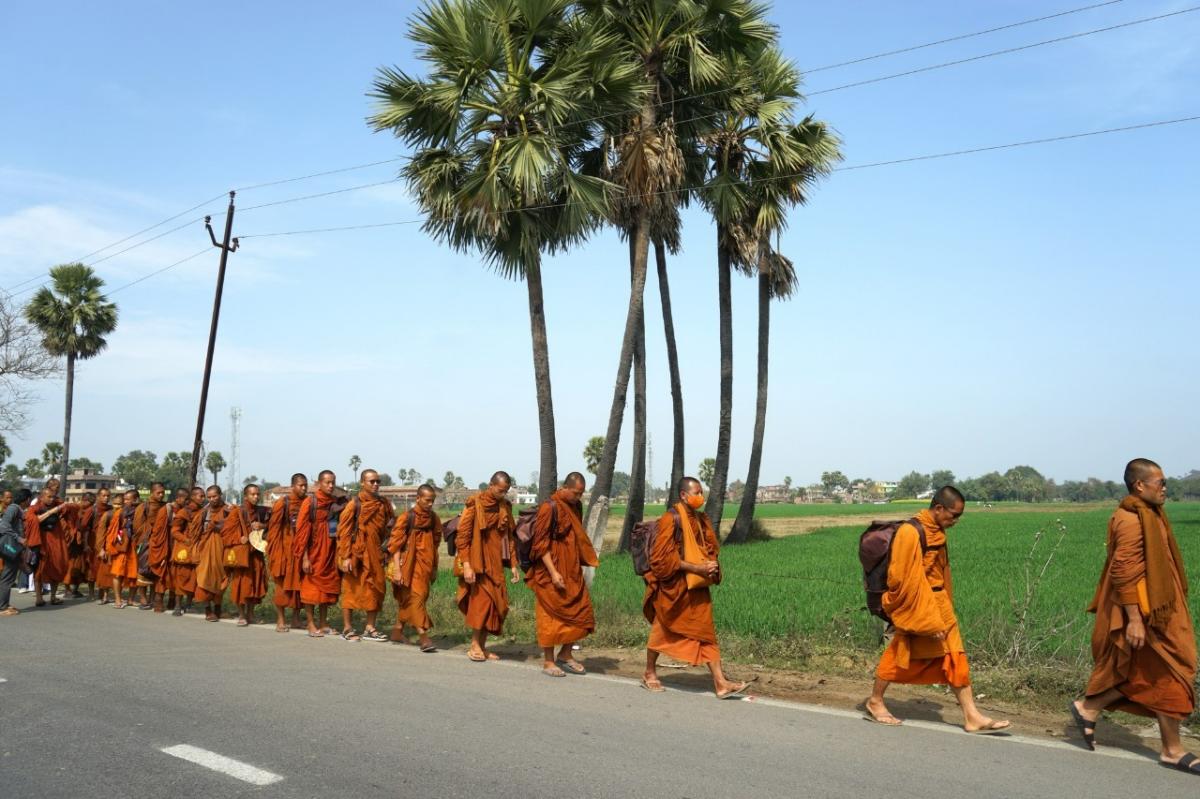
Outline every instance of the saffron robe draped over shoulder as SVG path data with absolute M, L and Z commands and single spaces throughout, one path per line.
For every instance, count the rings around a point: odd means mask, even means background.
M 1158 713 L 1184 720 L 1195 708 L 1194 684 L 1197 666 L 1197 648 L 1188 602 L 1186 573 L 1165 511 L 1129 496 L 1113 514 L 1108 525 L 1107 557 L 1094 599 L 1087 610 L 1096 614 L 1091 643 L 1094 665 L 1085 694 L 1095 696 L 1115 687 L 1125 698 L 1111 706 L 1138 715 L 1154 717 Z M 1133 650 L 1124 636 L 1127 620 L 1123 605 L 1139 605 L 1138 584 L 1144 580 L 1151 603 L 1156 595 L 1170 597 L 1167 612 L 1143 618 L 1147 638 L 1141 649 Z M 1151 575 L 1146 551 L 1151 545 L 1147 536 L 1158 536 L 1166 574 Z M 1158 591 L 1151 590 L 1150 581 L 1162 580 Z M 1141 517 L 1153 513 L 1144 526 Z
M 220 606 L 228 580 L 224 565 L 224 533 L 227 527 L 241 528 L 237 508 L 227 503 L 223 503 L 219 508 L 206 507 L 196 512 L 189 523 L 196 558 L 194 599 L 198 602 L 213 602 Z
M 109 556 L 109 567 L 112 578 L 120 578 L 124 580 L 137 580 L 137 560 L 135 548 L 135 534 L 134 521 L 139 504 L 131 508 L 121 507 L 113 512 L 105 540 L 105 550 Z
M 152 500 L 139 503 L 135 508 L 133 519 L 134 539 L 133 551 L 134 555 L 134 568 L 140 586 L 144 581 L 143 576 L 139 571 L 137 554 L 144 546 L 147 550 L 147 562 L 153 572 L 153 562 L 150 550 L 154 526 L 159 511 L 164 507 L 164 503 Z
M 936 523 L 930 510 L 925 508 L 916 517 L 925 530 L 927 551 L 922 553 L 918 531 L 911 523 L 902 524 L 895 534 L 888 574 L 888 589 L 882 597 L 882 605 L 895 627 L 895 635 L 882 656 L 876 671 L 878 677 L 887 681 L 914 684 L 946 684 L 959 689 L 970 684 L 969 667 L 953 604 L 953 589 L 945 533 Z M 934 637 L 941 632 L 947 633 L 944 640 Z
M 486 490 L 469 498 L 460 519 L 456 537 L 457 553 L 454 573 L 459 577 L 457 604 L 468 627 L 495 635 L 501 633 L 509 608 L 509 601 L 504 561 L 507 554 L 513 552 L 513 535 L 514 525 L 510 503 L 504 499 L 497 500 Z M 462 562 L 470 563 L 476 577 L 474 584 L 468 584 L 462 576 Z
M 583 571 L 584 566 L 598 566 L 598 560 L 593 546 L 583 527 L 580 507 L 567 492 L 560 490 L 539 507 L 534 521 L 530 555 L 531 567 L 524 578 L 535 596 L 535 618 L 538 643 L 543 648 L 572 643 L 588 636 L 595 628 L 594 613 Z M 556 588 L 542 559 L 549 554 L 565 585 L 564 589 Z
M 90 531 L 84 523 L 84 517 L 91 506 L 67 502 L 62 513 L 68 548 L 69 567 L 66 582 L 76 586 L 88 579 L 89 567 Z
M 659 520 L 654 543 L 648 554 L 649 570 L 644 576 L 646 587 L 642 612 L 652 626 L 646 647 L 692 665 L 714 662 L 720 659 L 713 615 L 711 594 L 708 585 L 688 589 L 685 572 L 682 568 L 682 545 L 675 540 L 675 517 L 669 510 Z M 719 544 L 707 514 L 693 511 L 683 503 L 676 503 L 675 510 L 680 516 L 684 535 L 692 534 L 708 560 L 718 560 Z M 722 578 L 719 572 L 716 583 Z
M 267 590 L 266 567 L 263 555 L 241 539 L 249 537 L 251 522 L 257 518 L 257 507 L 245 503 L 230 511 L 228 523 L 222 528 L 222 540 L 226 551 L 237 547 L 247 555 L 248 568 L 226 566 L 230 591 L 230 599 L 235 604 L 256 604 L 264 598 Z
M 36 572 L 36 577 L 39 582 L 56 585 L 64 580 L 70 573 L 70 560 L 66 528 L 61 517 L 62 511 L 47 519 L 47 528 L 43 530 L 38 519 L 39 514 L 63 504 L 62 500 L 56 497 L 47 505 L 31 506 L 25 513 L 25 536 L 28 546 L 40 548 L 40 560 Z
M 339 517 L 336 560 L 340 570 L 343 561 L 350 560 L 350 569 L 341 573 L 341 604 L 344 609 L 374 612 L 381 609 L 385 595 L 386 581 L 382 552 L 383 545 L 389 539 L 395 516 L 391 502 L 362 490 L 356 498 L 346 505 Z
M 273 604 L 277 607 L 299 609 L 302 605 L 300 595 L 302 578 L 299 559 L 294 550 L 296 521 L 303 499 L 298 500 L 293 496 L 287 496 L 275 501 L 267 527 L 267 565 L 274 585 Z
M 336 545 L 328 533 L 328 523 L 333 497 L 319 490 L 313 494 L 309 494 L 302 503 L 297 516 L 293 552 L 302 565 L 305 555 L 309 559 L 311 571 L 301 577 L 301 602 L 306 605 L 331 604 L 337 602 L 341 583 L 336 560 Z M 313 513 L 314 502 L 316 519 L 313 523 Z
M 172 549 L 170 569 L 172 587 L 178 593 L 192 597 L 196 589 L 196 582 L 194 557 L 195 551 L 192 522 L 195 517 L 202 512 L 202 506 L 196 503 L 189 498 L 181 509 L 176 511 L 171 526 Z M 186 552 L 187 558 L 181 562 L 178 557 Z
M 166 593 L 170 588 L 170 579 L 169 562 L 171 547 L 170 522 L 173 517 L 172 504 L 162 503 L 152 515 L 151 528 L 149 539 L 148 561 L 150 569 L 154 576 L 153 592 L 160 594 Z
M 436 580 L 438 564 L 438 550 L 442 537 L 442 525 L 437 513 L 414 506 L 396 520 L 388 546 L 388 553 L 393 556 L 400 552 L 399 584 L 393 583 L 392 590 L 398 606 L 396 624 L 401 625 L 405 624 L 427 631 L 434 626 L 427 610 L 427 602 L 431 585 Z

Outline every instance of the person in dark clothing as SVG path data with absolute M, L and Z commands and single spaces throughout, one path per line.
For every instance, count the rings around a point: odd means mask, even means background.
M 15 535 L 22 546 L 26 543 L 24 536 L 24 515 L 30 504 L 32 497 L 31 490 L 23 488 L 18 491 L 13 502 L 0 515 L 0 537 Z M 0 617 L 8 617 L 18 615 L 19 611 L 10 604 L 11 592 L 20 570 L 20 555 L 12 560 L 3 560 L 0 572 Z

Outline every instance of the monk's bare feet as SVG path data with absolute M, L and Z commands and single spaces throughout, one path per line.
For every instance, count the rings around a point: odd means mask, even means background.
M 903 722 L 889 712 L 883 700 L 872 697 L 864 701 L 864 707 L 870 717 L 870 721 L 888 726 L 900 726 Z
M 1011 722 L 1006 720 L 995 720 L 985 717 L 980 717 L 964 723 L 964 729 L 967 733 L 984 735 L 1005 732 L 1011 727 Z
M 727 699 L 740 696 L 750 684 L 747 682 L 734 682 L 726 681 L 718 686 L 714 686 L 715 694 L 718 699 Z
M 489 650 L 485 650 L 485 656 L 488 661 L 497 661 L 501 659 L 499 655 Z
M 661 683 L 656 674 L 648 673 L 643 675 L 641 682 L 641 686 L 652 693 L 665 692 L 665 688 Z
M 467 657 L 474 662 L 484 662 L 488 659 L 487 654 L 482 650 L 472 647 L 467 650 Z

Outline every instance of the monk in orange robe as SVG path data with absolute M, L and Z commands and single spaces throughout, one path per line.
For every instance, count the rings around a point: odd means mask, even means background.
M 171 524 L 172 551 L 171 560 L 170 580 L 178 601 L 172 615 L 176 617 L 183 616 L 192 605 L 196 586 L 196 574 L 197 556 L 193 531 L 193 520 L 202 515 L 205 501 L 204 490 L 199 487 L 193 487 L 188 493 L 188 498 L 182 507 L 175 510 Z
M 114 509 L 110 502 L 110 489 L 102 488 L 97 491 L 96 502 L 90 514 L 85 517 L 90 540 L 89 563 L 89 583 L 98 594 L 97 603 L 103 605 L 111 602 L 111 575 L 107 559 L 103 557 L 105 541 L 108 529 Z
M 123 495 L 121 508 L 112 514 L 106 535 L 103 557 L 108 564 L 111 575 L 111 583 L 114 595 L 114 608 L 122 609 L 133 602 L 137 577 L 137 557 L 134 547 L 135 532 L 134 525 L 135 514 L 140 505 L 139 494 L 136 489 L 129 489 Z M 129 587 L 130 597 L 128 602 L 124 600 L 122 591 L 125 587 Z
M 26 545 L 38 551 L 40 559 L 35 574 L 35 606 L 40 607 L 47 605 L 43 597 L 45 583 L 50 585 L 50 605 L 60 605 L 63 601 L 56 596 L 59 583 L 63 582 L 69 573 L 70 563 L 66 533 L 61 516 L 65 503 L 55 495 L 53 485 L 57 485 L 58 480 L 53 480 L 40 492 L 37 504 L 29 507 L 24 516 Z
M 598 566 L 598 557 L 583 527 L 581 500 L 587 484 L 582 474 L 573 471 L 566 478 L 561 489 L 539 507 L 534 520 L 530 554 L 531 566 L 524 579 L 534 593 L 536 629 L 539 646 L 543 648 L 543 673 L 556 677 L 586 673 L 585 668 L 572 657 L 572 644 L 588 636 L 595 628 L 594 614 L 583 570 L 584 566 Z M 560 647 L 556 658 L 555 646 Z
M 207 505 L 193 517 L 190 524 L 196 560 L 194 600 L 205 603 L 205 621 L 218 622 L 221 616 L 224 592 L 228 584 L 228 576 L 225 570 L 225 536 L 229 535 L 234 540 L 240 540 L 244 535 L 238 508 L 224 502 L 223 493 L 219 486 L 213 485 L 206 489 Z
M 331 522 L 340 510 L 333 493 L 336 479 L 333 471 L 325 470 L 318 475 L 317 491 L 304 499 L 297 516 L 293 553 L 301 562 L 301 600 L 306 610 L 309 637 L 319 638 L 334 633 L 327 623 L 328 606 L 337 602 L 341 584 L 336 557 L 336 521 Z M 320 615 L 314 614 L 314 606 Z
M 1083 700 L 1073 702 L 1069 709 L 1089 749 L 1093 749 L 1096 723 L 1104 709 L 1116 709 L 1157 719 L 1162 744 L 1160 759 L 1161 764 L 1200 776 L 1200 759 L 1182 746 L 1179 723 L 1194 711 L 1197 647 L 1188 602 L 1188 581 L 1181 553 L 1165 510 L 1166 479 L 1158 463 L 1140 457 L 1127 464 L 1123 478 L 1129 493 L 1111 517 L 1108 528 L 1107 557 L 1094 598 L 1087 611 L 1097 614 L 1091 641 L 1094 665 Z
M 266 566 L 263 554 L 249 544 L 249 533 L 265 528 L 259 517 L 260 488 L 254 484 L 247 484 L 243 490 L 243 498 L 237 514 L 239 525 L 226 524 L 222 531 L 226 557 L 225 563 L 229 581 L 231 599 L 238 609 L 237 625 L 244 628 L 255 621 L 254 607 L 265 597 L 267 589 Z
M 898 528 L 892 541 L 887 590 L 882 597 L 882 607 L 891 620 L 895 634 L 878 665 L 872 695 L 863 703 L 872 721 L 893 726 L 903 723 L 889 712 L 884 701 L 884 692 L 892 682 L 912 684 L 946 684 L 952 689 L 964 715 L 964 728 L 968 733 L 991 734 L 1007 730 L 1011 722 L 994 720 L 983 715 L 976 706 L 970 681 L 969 667 L 953 604 L 953 588 L 946 545 L 946 531 L 957 523 L 966 506 L 962 494 L 952 486 L 944 486 L 934 494 L 929 507 L 915 517 L 926 535 L 923 552 L 919 532 L 912 522 L 906 522 Z
M 723 672 L 715 629 L 709 585 L 720 584 L 722 577 L 718 559 L 719 544 L 708 516 L 699 510 L 704 504 L 702 485 L 695 478 L 683 477 L 677 486 L 676 503 L 660 518 L 653 544 L 647 552 L 650 569 L 644 576 L 646 587 L 642 612 L 651 625 L 647 646 L 646 669 L 640 684 L 652 693 L 665 691 L 657 675 L 657 660 L 661 653 L 692 665 L 707 664 L 713 679 L 716 696 L 720 699 L 737 697 L 749 683 L 729 681 Z
M 151 484 L 150 497 L 138 505 L 134 515 L 134 542 L 137 598 L 136 603 L 141 610 L 149 610 L 153 608 L 152 595 L 154 582 L 153 571 L 149 558 L 154 526 L 159 512 L 165 508 L 165 486 L 159 482 Z
M 389 637 L 376 628 L 376 621 L 385 596 L 386 580 L 383 559 L 383 547 L 390 537 L 395 521 L 394 507 L 379 495 L 380 478 L 376 470 L 366 469 L 361 474 L 361 489 L 340 515 L 337 531 L 337 561 L 341 574 L 341 602 L 343 617 L 342 639 L 350 641 L 364 640 L 384 643 Z M 365 611 L 366 625 L 361 636 L 354 631 L 353 610 Z
M 512 479 L 506 472 L 498 471 L 490 479 L 488 487 L 468 499 L 458 525 L 456 542 L 457 552 L 453 571 L 458 577 L 457 604 L 467 626 L 472 629 L 472 640 L 466 655 L 473 661 L 499 660 L 499 655 L 486 649 L 487 635 L 500 635 L 510 606 L 504 570 L 509 567 L 513 584 L 521 579 L 515 561 L 514 522 L 510 503 L 507 498 Z
M 68 507 L 62 511 L 64 520 L 68 533 L 68 553 L 70 564 L 66 588 L 73 598 L 83 598 L 80 588 L 88 579 L 89 569 L 90 530 L 84 517 L 90 521 L 89 509 L 94 505 L 95 499 L 91 492 L 83 494 L 79 503 L 68 503 Z
M 288 632 L 291 628 L 299 629 L 301 602 L 300 593 L 302 577 L 299 560 L 294 551 L 295 529 L 300 508 L 308 492 L 308 481 L 304 474 L 298 473 L 291 476 L 290 493 L 275 502 L 268 524 L 267 543 L 267 563 L 274 586 L 273 601 L 276 613 L 276 632 Z M 286 622 L 286 611 L 289 607 L 292 611 L 292 623 L 290 627 Z
M 392 560 L 393 595 L 398 605 L 396 621 L 391 634 L 393 642 L 405 643 L 404 630 L 406 625 L 417 629 L 420 651 L 426 653 L 436 652 L 437 648 L 428 634 L 434 625 L 426 607 L 431 585 L 436 580 L 438 569 L 438 550 L 442 537 L 442 523 L 433 508 L 437 490 L 431 485 L 422 485 L 418 490 L 415 505 L 396 521 L 388 547 Z
M 153 600 L 153 611 L 158 614 L 174 608 L 174 593 L 170 593 L 170 602 L 166 600 L 170 587 L 170 566 L 171 540 L 170 529 L 175 511 L 183 505 L 188 495 L 184 489 L 176 489 L 172 503 L 165 502 L 166 490 L 162 483 L 154 483 L 151 500 L 158 487 L 162 487 L 162 504 L 152 518 L 147 557 L 149 568 L 154 580 L 153 584 L 150 588 Z

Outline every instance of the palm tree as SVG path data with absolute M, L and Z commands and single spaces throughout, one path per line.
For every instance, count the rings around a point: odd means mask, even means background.
M 771 298 L 786 298 L 794 291 L 795 277 L 792 262 L 770 246 L 770 239 L 785 228 L 787 207 L 806 202 L 808 188 L 826 174 L 840 157 L 839 142 L 823 123 L 809 117 L 796 124 L 789 118 L 797 101 L 801 100 L 799 71 L 775 48 L 767 48 L 751 59 L 738 59 L 729 71 L 735 78 L 728 108 L 709 143 L 714 173 L 703 195 L 717 222 L 721 328 L 721 409 L 713 487 L 706 508 L 716 527 L 720 522 L 728 473 L 730 422 L 732 399 L 732 354 L 730 277 L 731 267 L 748 274 L 758 273 L 759 283 L 758 366 L 756 413 L 750 465 L 743 500 L 730 541 L 746 541 L 750 532 L 760 469 L 767 400 L 770 306 Z
M 57 474 L 63 468 L 63 445 L 58 442 L 47 442 L 44 447 L 41 453 L 41 458 L 45 473 L 49 475 Z
M 357 482 L 357 475 L 362 462 L 361 458 L 356 454 L 350 458 L 348 465 L 353 471 L 354 478 L 354 482 Z
M 91 268 L 80 263 L 57 265 L 50 270 L 51 286 L 39 289 L 26 308 L 26 317 L 40 331 L 44 348 L 53 356 L 67 358 L 64 437 L 62 444 L 62 480 L 65 487 L 69 454 L 75 369 L 75 363 L 98 355 L 107 345 L 106 337 L 114 331 L 119 317 L 117 307 L 101 292 L 104 282 Z
M 581 0 L 579 4 L 593 24 L 612 25 L 638 64 L 649 91 L 635 114 L 606 126 L 606 143 L 600 165 L 624 191 L 612 209 L 610 220 L 630 241 L 631 291 L 603 453 L 589 503 L 588 532 L 597 547 L 603 538 L 631 369 L 644 334 L 644 293 L 650 239 L 678 224 L 676 208 L 687 171 L 686 154 L 704 116 L 695 112 L 706 105 L 695 98 L 711 95 L 724 80 L 721 53 L 753 51 L 774 38 L 774 29 L 764 20 L 764 6 L 749 0 Z M 635 420 L 635 464 L 644 457 L 644 417 Z M 639 519 L 627 511 L 627 529 Z M 635 481 L 634 490 L 641 493 L 645 486 Z
M 572 12 L 569 0 L 518 2 L 511 0 L 434 0 L 419 10 L 408 32 L 431 71 L 426 78 L 412 77 L 395 68 L 380 69 L 372 94 L 378 105 L 370 120 L 376 130 L 390 130 L 417 150 L 403 172 L 426 218 L 424 230 L 459 251 L 477 251 L 505 278 L 524 278 L 527 289 L 540 436 L 539 498 L 549 497 L 557 485 L 556 442 L 542 282 L 542 254 L 561 252 L 583 240 L 607 213 L 610 183 L 576 171 L 598 116 L 635 107 L 641 98 L 638 70 L 627 60 L 611 57 L 618 42 L 607 26 L 591 24 Z
M 210 451 L 205 458 L 205 468 L 212 473 L 214 485 L 218 484 L 218 474 L 228 465 L 219 451 Z

